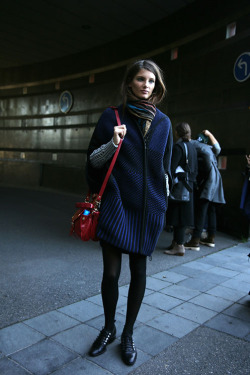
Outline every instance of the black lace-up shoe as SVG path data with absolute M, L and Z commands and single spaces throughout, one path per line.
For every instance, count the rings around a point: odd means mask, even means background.
M 137 353 L 132 336 L 126 335 L 122 335 L 121 338 L 121 354 L 123 362 L 127 365 L 132 366 L 135 362 L 137 358 Z
M 116 336 L 116 328 L 115 325 L 112 331 L 107 331 L 106 329 L 102 329 L 102 330 L 97 338 L 92 345 L 92 346 L 89 352 L 89 355 L 93 357 L 103 354 L 106 350 L 107 345 L 111 343 L 115 340 Z

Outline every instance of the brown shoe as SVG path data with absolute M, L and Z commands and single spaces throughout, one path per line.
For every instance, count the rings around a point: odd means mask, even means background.
M 185 243 L 184 244 L 185 249 L 188 249 L 196 251 L 200 251 L 200 245 L 199 247 L 200 239 L 198 238 L 191 238 L 191 240 Z
M 168 250 L 164 251 L 164 254 L 169 255 L 171 255 L 184 256 L 185 252 L 185 249 L 183 245 L 176 244 L 173 248 L 172 250 Z
M 209 247 L 215 247 L 214 237 L 213 236 L 209 236 L 205 238 L 200 240 L 200 243 Z

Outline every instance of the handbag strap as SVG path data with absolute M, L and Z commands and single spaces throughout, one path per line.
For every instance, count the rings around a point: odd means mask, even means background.
M 101 199 L 107 184 L 109 178 L 111 174 L 115 164 L 117 158 L 122 144 L 123 139 L 121 138 L 118 146 L 112 160 L 106 175 L 102 185 L 99 193 L 96 199 L 95 200 L 96 202 L 100 202 Z M 117 107 L 111 107 L 115 112 L 117 122 L 120 127 L 121 123 Z
M 182 182 L 189 192 L 192 192 L 193 190 L 188 183 L 186 179 L 187 177 L 182 181 Z M 186 160 L 186 164 L 188 167 L 188 151 L 187 146 L 185 142 L 183 142 L 185 150 Z M 187 170 L 186 173 L 187 175 L 185 176 L 188 176 L 188 174 Z

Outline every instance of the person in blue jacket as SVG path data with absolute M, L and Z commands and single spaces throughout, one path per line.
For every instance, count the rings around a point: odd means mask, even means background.
M 184 248 L 199 251 L 200 249 L 200 243 L 209 247 L 215 247 L 216 221 L 216 210 L 218 205 L 225 204 L 224 191 L 221 175 L 217 165 L 217 156 L 220 154 L 221 148 L 217 140 L 209 130 L 203 130 L 196 140 L 191 141 L 195 147 L 197 152 L 198 160 L 200 159 L 200 163 L 198 163 L 198 174 L 197 181 L 198 187 L 196 200 L 195 219 L 195 225 L 191 240 L 185 243 Z M 201 238 L 201 234 L 205 226 L 206 220 L 207 218 L 207 230 L 208 236 L 205 238 Z
M 133 366 L 137 357 L 137 353 L 133 339 L 133 328 L 144 296 L 146 279 L 146 261 L 151 255 L 155 248 L 159 236 L 163 229 L 167 203 L 168 181 L 170 177 L 170 165 L 172 149 L 172 129 L 170 119 L 155 106 L 162 101 L 166 90 L 161 69 L 151 60 L 139 60 L 130 65 L 127 70 L 122 85 L 122 95 L 123 103 L 118 108 L 121 124 L 117 125 L 115 114 L 113 108 L 107 108 L 100 117 L 90 142 L 87 155 L 87 178 L 91 191 L 98 192 L 101 183 L 121 138 L 123 138 L 122 146 L 102 199 L 97 231 L 102 251 L 104 268 L 101 288 L 105 320 L 104 327 L 90 349 L 89 356 L 96 356 L 105 352 L 107 345 L 116 338 L 115 315 L 118 298 L 118 284 L 121 268 L 122 254 L 128 254 L 131 277 L 128 295 L 126 319 L 121 338 L 121 356 L 125 364 Z

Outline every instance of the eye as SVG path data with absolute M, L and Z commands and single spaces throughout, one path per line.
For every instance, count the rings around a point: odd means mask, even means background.
M 153 84 L 155 83 L 154 79 L 150 79 L 149 81 L 152 85 Z
M 137 77 L 137 81 L 141 81 L 140 82 L 144 81 L 144 78 L 142 77 Z

